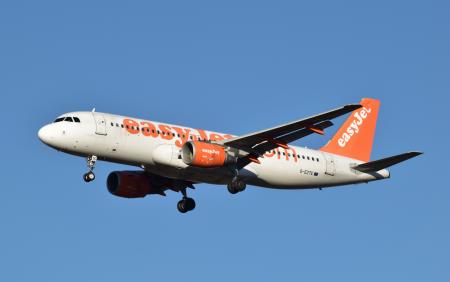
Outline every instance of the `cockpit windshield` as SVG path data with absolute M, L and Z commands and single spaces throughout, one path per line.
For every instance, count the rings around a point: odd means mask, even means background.
M 77 117 L 60 117 L 58 118 L 53 122 L 56 123 L 64 121 L 69 122 L 73 122 L 80 123 L 80 119 Z

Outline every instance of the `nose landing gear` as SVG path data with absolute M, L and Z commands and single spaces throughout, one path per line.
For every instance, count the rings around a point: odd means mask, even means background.
M 94 167 L 97 160 L 97 156 L 93 155 L 94 156 L 89 156 L 87 159 L 87 166 L 89 170 L 88 172 L 83 175 L 83 178 L 85 182 L 90 182 L 94 180 L 95 179 L 95 175 L 93 172 Z

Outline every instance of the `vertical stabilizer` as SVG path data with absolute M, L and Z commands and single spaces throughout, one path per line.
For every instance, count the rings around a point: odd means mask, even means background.
M 363 98 L 360 103 L 363 107 L 354 111 L 335 135 L 321 150 L 322 151 L 355 159 L 366 162 L 368 162 L 370 159 L 375 133 L 380 101 L 375 99 Z

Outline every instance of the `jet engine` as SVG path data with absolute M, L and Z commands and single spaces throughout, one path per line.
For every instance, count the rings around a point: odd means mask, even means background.
M 209 168 L 220 167 L 226 165 L 231 164 L 236 162 L 236 158 L 233 156 L 222 146 L 215 144 L 208 143 L 196 141 L 189 141 L 184 144 L 181 151 L 181 156 L 184 163 L 188 165 L 205 168 Z
M 110 173 L 107 179 L 107 187 L 109 192 L 114 195 L 119 197 L 130 198 L 140 198 L 144 197 L 149 194 L 163 194 L 163 190 L 160 185 L 156 185 L 150 176 L 141 171 L 116 171 Z

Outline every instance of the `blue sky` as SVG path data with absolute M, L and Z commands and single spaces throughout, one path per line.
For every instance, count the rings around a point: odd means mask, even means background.
M 285 1 L 228 1 L 221 3 L 190 1 L 1 1 L 0 6 L 0 93 L 2 101 L 0 116 L 4 123 L 0 141 L 3 159 L 0 205 L 0 281 L 235 281 L 449 281 L 450 192 L 446 183 L 449 133 L 447 124 L 450 84 L 450 22 L 448 1 Z M 134 200 L 117 198 L 106 192 L 105 181 L 109 171 L 130 168 L 116 164 L 98 163 L 96 181 L 86 185 L 81 177 L 85 170 L 85 160 L 58 153 L 40 143 L 36 135 L 38 129 L 63 112 L 91 109 L 237 134 L 258 130 L 358 101 L 363 97 L 381 98 L 382 104 L 373 154 L 374 159 L 412 150 L 423 150 L 425 155 L 393 168 L 392 179 L 371 184 L 318 191 L 277 191 L 252 187 L 233 197 L 221 186 L 200 185 L 190 194 L 197 200 L 197 210 L 181 216 L 175 208 L 180 195 L 170 192 L 166 198 L 155 196 Z M 314 136 L 301 140 L 300 145 L 314 147 L 322 146 L 338 127 L 333 127 L 326 137 Z

